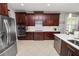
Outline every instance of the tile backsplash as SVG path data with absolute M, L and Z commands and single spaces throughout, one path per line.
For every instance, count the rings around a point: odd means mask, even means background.
M 44 31 L 60 31 L 59 26 L 48 26 L 38 27 L 38 29 L 34 26 L 30 26 L 26 27 L 28 29 L 25 31 L 35 31 L 39 29 L 39 30 Z

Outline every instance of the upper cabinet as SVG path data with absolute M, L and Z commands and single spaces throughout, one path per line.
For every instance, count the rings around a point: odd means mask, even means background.
M 53 14 L 55 15 L 51 15 L 51 19 L 53 23 L 54 26 L 58 26 L 59 24 L 59 14 Z
M 45 18 L 43 22 L 43 26 L 58 26 L 59 24 L 59 14 L 47 14 L 46 13 Z
M 0 15 L 8 16 L 8 7 L 7 3 L 0 3 Z
M 45 15 L 45 19 L 43 21 L 43 26 L 51 26 L 52 24 L 52 23 L 50 19 L 50 15 L 46 14 L 48 15 Z
M 28 23 L 28 26 L 35 26 L 35 23 L 34 14 L 26 14 L 27 19 Z
M 58 26 L 59 24 L 59 14 L 52 14 L 48 13 L 50 14 L 40 13 L 26 13 L 20 12 L 16 12 L 16 18 L 17 24 L 22 24 L 28 26 L 35 26 L 35 22 L 41 20 L 42 21 L 42 25 L 45 26 Z
M 26 20 L 27 20 L 26 15 L 26 13 L 22 12 L 18 12 L 14 13 L 16 14 L 16 21 L 18 25 L 27 25 Z

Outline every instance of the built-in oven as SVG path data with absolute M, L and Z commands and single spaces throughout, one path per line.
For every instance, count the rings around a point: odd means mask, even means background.
M 24 25 L 17 25 L 17 31 L 18 35 L 17 33 L 18 37 L 25 37 L 26 35 L 26 26 Z

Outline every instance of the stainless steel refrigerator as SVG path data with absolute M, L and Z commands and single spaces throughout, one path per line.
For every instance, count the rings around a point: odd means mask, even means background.
M 16 39 L 16 27 L 15 20 L 9 17 L 0 15 L 0 56 L 15 56 L 17 52 Z

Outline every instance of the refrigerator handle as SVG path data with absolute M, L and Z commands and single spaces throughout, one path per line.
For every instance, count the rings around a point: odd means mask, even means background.
M 7 44 L 9 44 L 9 25 L 7 20 L 5 19 L 4 18 L 4 23 L 6 28 L 7 34 Z

